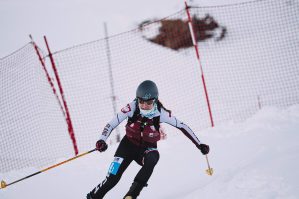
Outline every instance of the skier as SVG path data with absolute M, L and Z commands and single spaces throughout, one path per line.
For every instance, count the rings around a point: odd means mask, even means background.
M 96 149 L 101 152 L 103 152 L 109 147 L 105 142 L 113 130 L 124 120 L 128 118 L 126 126 L 126 134 L 121 141 L 117 149 L 107 175 L 105 179 L 89 193 L 87 195 L 87 199 L 102 199 L 108 191 L 112 189 L 118 182 L 126 169 L 133 160 L 142 166 L 135 178 L 131 186 L 123 199 L 136 199 L 139 195 L 142 189 L 147 186 L 147 183 L 159 159 L 159 153 L 157 147 L 157 142 L 160 138 L 160 123 L 167 123 L 181 130 L 196 146 L 204 155 L 209 154 L 209 146 L 200 142 L 192 130 L 186 125 L 173 116 L 169 110 L 164 107 L 158 98 L 158 89 L 154 81 L 146 80 L 139 85 L 136 92 L 136 99 L 121 110 L 105 127 L 100 138 L 96 143 Z

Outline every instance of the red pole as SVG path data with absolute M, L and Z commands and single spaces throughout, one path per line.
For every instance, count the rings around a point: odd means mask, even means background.
M 75 153 L 76 156 L 78 153 L 78 149 L 74 132 L 73 127 L 70 116 L 69 110 L 65 99 L 64 94 L 61 83 L 56 66 L 51 52 L 47 41 L 46 36 L 44 36 L 44 38 L 49 55 L 50 59 L 57 82 L 60 92 L 63 103 L 65 110 L 67 123 L 68 125 L 68 129 L 71 140 L 72 140 Z
M 63 114 L 65 117 L 65 113 L 62 105 L 57 94 L 56 90 L 49 74 L 46 68 L 45 63 L 39 51 L 38 47 L 34 41 L 33 40 L 32 36 L 30 34 L 29 36 L 30 38 L 34 47 L 40 62 L 41 62 L 42 67 L 43 65 L 43 70 L 45 71 L 47 79 L 53 91 L 54 95 L 55 95 L 60 107 Z
M 212 113 L 209 99 L 206 85 L 205 81 L 204 76 L 202 65 L 200 59 L 200 57 L 198 47 L 192 22 L 192 20 L 186 0 L 185 0 L 186 14 L 187 12 L 188 19 L 188 23 L 190 32 L 192 39 L 193 45 L 195 49 L 196 54 L 199 66 L 200 66 L 201 76 L 205 94 L 208 108 L 211 124 L 212 127 L 214 127 L 214 123 Z

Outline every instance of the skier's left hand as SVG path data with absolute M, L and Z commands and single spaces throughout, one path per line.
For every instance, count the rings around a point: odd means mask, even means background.
M 107 150 L 108 146 L 104 140 L 98 140 L 96 143 L 96 149 L 101 152 L 103 152 Z
M 204 155 L 208 154 L 210 149 L 209 146 L 209 145 L 204 144 L 200 144 L 198 147 L 198 148 L 202 153 Z

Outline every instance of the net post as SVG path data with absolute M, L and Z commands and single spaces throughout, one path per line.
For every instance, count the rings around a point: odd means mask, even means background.
M 104 29 L 106 44 L 106 52 L 108 64 L 109 70 L 109 77 L 111 89 L 111 95 L 112 103 L 114 114 L 115 116 L 117 113 L 116 95 L 116 93 L 115 95 L 114 82 L 113 73 L 111 59 L 111 54 L 109 41 L 108 34 L 108 30 L 107 25 L 108 24 L 104 23 Z M 116 127 L 116 141 L 117 143 L 120 142 L 120 137 L 119 127 Z

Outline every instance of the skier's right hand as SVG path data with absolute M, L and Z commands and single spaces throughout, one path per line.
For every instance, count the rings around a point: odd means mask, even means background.
M 107 150 L 108 146 L 104 140 L 98 140 L 96 143 L 96 149 L 101 152 L 105 152 L 103 151 Z

